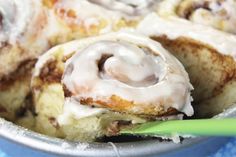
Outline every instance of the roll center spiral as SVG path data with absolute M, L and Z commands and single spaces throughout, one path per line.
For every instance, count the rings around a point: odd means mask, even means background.
M 112 55 L 103 55 L 99 61 L 98 64 L 99 74 L 100 78 L 105 79 L 114 79 L 131 86 L 138 87 L 144 87 L 153 85 L 157 83 L 159 79 L 157 75 L 158 75 L 153 67 L 156 63 L 150 58 L 149 57 L 142 60 L 142 63 L 138 64 L 131 64 L 126 61 L 120 57 L 117 58 Z
M 67 65 L 65 70 L 63 79 L 66 86 L 73 92 L 77 93 L 81 88 L 78 89 L 81 85 L 86 84 L 95 84 L 101 80 L 106 81 L 115 81 L 127 85 L 131 87 L 146 87 L 154 85 L 160 81 L 164 77 L 165 69 L 164 64 L 162 60 L 159 56 L 155 56 L 150 54 L 146 54 L 144 50 L 134 45 L 120 42 L 106 41 L 102 41 L 89 46 L 81 52 L 78 52 L 74 57 L 70 59 Z
M 176 11 L 177 15 L 181 17 L 189 20 L 195 23 L 201 24 L 208 25 L 221 30 L 232 33 L 236 33 L 235 29 L 236 21 L 236 11 L 235 9 L 236 5 L 236 1 L 234 0 L 204 0 L 200 1 L 194 0 L 182 0 L 176 9 Z
M 225 0 L 214 0 L 210 1 L 206 0 L 200 1 L 188 0 L 184 0 L 179 6 L 177 9 L 177 14 L 182 17 L 188 19 L 195 21 L 199 21 L 200 20 L 198 16 L 204 16 L 209 19 L 210 16 L 212 16 L 212 18 L 220 20 L 221 19 L 228 20 L 232 20 L 233 23 L 234 19 L 231 18 L 235 16 L 231 16 L 236 13 L 235 8 L 236 3 L 235 1 Z

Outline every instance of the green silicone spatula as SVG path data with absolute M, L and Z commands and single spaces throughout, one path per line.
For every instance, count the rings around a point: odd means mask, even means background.
M 207 136 L 236 136 L 236 119 L 232 118 L 230 119 L 212 119 L 190 120 L 180 120 L 160 121 L 150 122 L 142 124 L 129 128 L 124 129 L 119 133 L 123 134 L 142 135 L 163 135 L 161 136 L 168 135 L 186 135 Z

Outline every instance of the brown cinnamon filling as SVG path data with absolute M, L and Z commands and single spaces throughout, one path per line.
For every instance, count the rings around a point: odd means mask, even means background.
M 42 69 L 40 74 L 39 77 L 44 83 L 50 83 L 57 82 L 61 82 L 61 78 L 63 73 L 61 70 L 57 68 L 57 62 L 55 59 L 54 61 L 50 61 L 46 63 Z
M 99 72 L 103 72 L 104 70 L 104 65 L 107 59 L 113 56 L 114 55 L 108 54 L 103 54 L 101 58 L 99 58 L 101 59 L 97 61 L 97 65 L 98 65 Z
M 187 0 L 185 4 L 184 2 L 179 5 L 176 10 L 178 11 L 176 11 L 179 16 L 182 17 L 186 19 L 190 19 L 191 16 L 195 11 L 196 10 L 200 8 L 201 8 L 211 11 L 211 9 L 209 7 L 209 1 L 199 2 L 188 2 L 192 4 L 188 4 L 190 5 L 188 6 L 184 7 L 188 1 Z
M 27 60 L 21 63 L 16 70 L 8 75 L 3 77 L 3 78 L 0 79 L 0 90 L 2 90 L 6 89 L 16 81 L 19 80 L 23 79 L 28 76 L 31 75 L 32 71 L 33 68 L 36 62 L 35 58 L 34 60 Z

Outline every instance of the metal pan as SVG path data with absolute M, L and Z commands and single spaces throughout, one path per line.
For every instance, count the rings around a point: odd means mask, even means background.
M 0 136 L 2 137 L 0 140 L 0 148 L 6 152 L 12 157 L 19 157 L 19 154 L 24 155 L 24 157 L 31 156 L 46 156 L 50 157 L 57 156 L 64 156 L 71 157 L 75 156 L 88 157 L 111 157 L 115 156 L 128 157 L 137 156 L 135 157 L 152 156 L 159 156 L 163 157 L 178 156 L 196 156 L 196 157 L 209 155 L 217 150 L 225 143 L 229 141 L 230 137 L 214 137 L 194 138 L 184 139 L 181 143 L 177 144 L 167 141 L 161 142 L 157 140 L 147 140 L 135 142 L 115 143 L 89 143 L 73 142 L 56 138 L 49 137 L 23 128 L 14 124 L 3 119 L 0 119 Z M 236 107 L 234 106 L 224 112 L 216 116 L 215 118 L 236 117 Z

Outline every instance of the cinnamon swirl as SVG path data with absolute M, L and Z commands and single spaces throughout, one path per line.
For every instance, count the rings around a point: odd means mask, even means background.
M 191 22 L 206 25 L 227 32 L 231 33 L 236 34 L 236 1 L 234 0 L 165 0 L 160 3 L 160 5 L 158 11 L 159 15 L 164 17 L 169 16 L 174 16 L 191 21 Z
M 32 87 L 34 98 L 35 110 L 37 115 L 36 120 L 36 130 L 42 133 L 54 136 L 70 139 L 77 139 L 89 141 L 94 140 L 98 137 L 116 135 L 119 129 L 119 124 L 125 122 L 128 124 L 137 123 L 143 123 L 150 120 L 171 115 L 175 115 L 181 112 L 189 116 L 193 115 L 193 110 L 190 103 L 191 101 L 190 92 L 192 89 L 188 76 L 180 62 L 175 58 L 158 43 L 143 36 L 129 32 L 119 32 L 71 42 L 54 47 L 41 57 L 36 65 L 36 69 L 32 79 Z
M 64 25 L 68 25 L 73 32 L 72 37 L 73 38 L 80 36 L 84 37 L 85 36 L 97 35 L 97 34 L 110 32 L 119 30 L 120 28 L 127 27 L 135 27 L 137 24 L 144 16 L 153 11 L 156 11 L 158 1 L 152 0 L 138 1 L 102 0 L 72 0 L 68 1 L 66 0 L 62 0 L 54 1 L 46 0 L 45 4 L 55 12 L 58 17 L 66 24 Z

